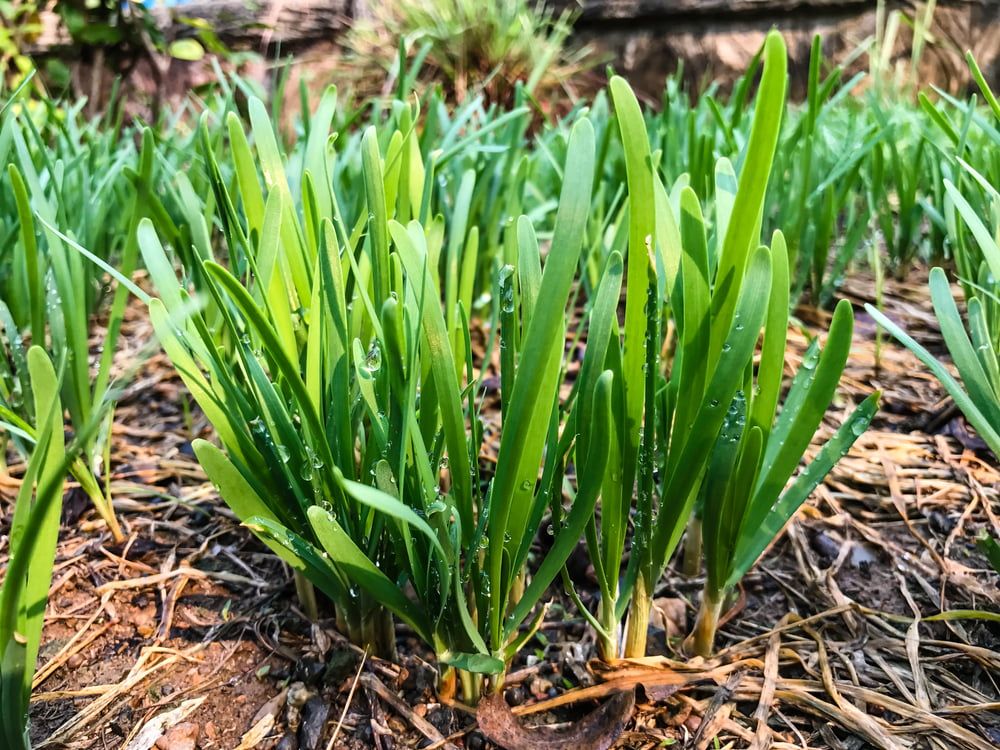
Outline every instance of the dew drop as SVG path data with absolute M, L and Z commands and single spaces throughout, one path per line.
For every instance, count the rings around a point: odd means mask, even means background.
M 369 372 L 374 373 L 380 369 L 382 360 L 381 350 L 377 341 L 373 341 L 372 346 L 367 355 L 365 363 L 365 367 Z
M 814 347 L 811 347 L 804 356 L 802 362 L 802 367 L 807 370 L 814 370 L 818 362 L 819 356 L 818 348 Z

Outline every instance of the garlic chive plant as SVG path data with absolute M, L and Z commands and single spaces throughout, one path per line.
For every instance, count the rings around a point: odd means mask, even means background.
M 303 608 L 314 619 L 329 605 L 347 637 L 385 657 L 395 653 L 395 622 L 402 622 L 433 649 L 442 667 L 441 689 L 473 703 L 484 690 L 500 690 L 508 665 L 541 624 L 546 591 L 559 576 L 596 632 L 602 658 L 644 656 L 652 595 L 697 505 L 707 574 L 692 650 L 709 654 L 727 595 L 873 418 L 878 394 L 864 400 L 800 470 L 833 399 L 849 350 L 853 313 L 845 301 L 838 306 L 824 348 L 814 341 L 782 399 L 792 270 L 782 232 L 762 244 L 785 109 L 787 55 L 781 36 L 773 31 L 761 51 L 761 78 L 749 127 L 741 121 L 751 76 L 739 85 L 728 126 L 749 128 L 731 158 L 714 159 L 711 143 L 698 146 L 698 174 L 666 176 L 675 155 L 652 148 L 646 120 L 628 83 L 615 76 L 608 87 L 615 116 L 580 111 L 551 131 L 533 154 L 523 151 L 527 109 L 443 111 L 397 100 L 359 133 L 336 137 L 337 91 L 326 90 L 290 153 L 283 152 L 263 102 L 248 99 L 249 132 L 234 112 L 203 117 L 194 138 L 205 173 L 182 175 L 156 196 L 147 147 L 132 181 L 140 187 L 122 269 L 101 265 L 147 304 L 159 341 L 216 433 L 193 444 L 205 471 L 235 515 L 291 568 Z M 583 537 L 599 581 L 600 601 L 591 613 L 573 587 L 564 564 Z M 800 126 L 817 139 L 821 106 L 839 78 L 820 81 L 814 49 L 811 106 Z M 491 435 L 483 417 L 491 375 L 499 375 L 500 430 Z M 814 168 L 782 153 L 780 170 L 811 186 L 819 179 Z M 793 216 L 797 243 L 804 246 L 815 206 L 807 203 Z M 128 281 L 139 254 L 156 292 L 151 296 Z M 81 248 L 42 216 L 47 238 Z M 585 341 L 579 372 L 569 378 L 569 356 Z M 30 294 L 21 314 L 34 326 L 37 302 Z M 620 155 L 625 185 L 608 180 Z M 487 332 L 485 352 L 477 343 L 476 315 Z M 552 542 L 534 545 L 544 524 Z M 844 212 L 828 205 L 822 222 Z M 111 314 L 120 321 L 123 290 Z
M 865 110 L 852 106 L 849 96 L 864 76 L 860 73 L 843 82 L 841 66 L 837 65 L 824 77 L 821 37 L 816 35 L 811 48 L 806 98 L 802 108 L 788 108 L 772 172 L 781 179 L 770 180 L 764 213 L 768 218 L 768 226 L 782 229 L 788 245 L 789 273 L 793 299 L 798 299 L 807 285 L 814 305 L 828 306 L 849 265 L 856 259 L 868 234 L 871 212 L 863 181 L 864 169 L 885 136 L 879 127 L 863 114 Z M 847 149 L 842 147 L 845 142 L 853 145 Z
M 0 737 L 3 747 L 13 750 L 30 750 L 28 710 L 35 670 L 42 643 L 44 619 L 53 573 L 60 523 L 65 478 L 77 463 L 80 453 L 104 424 L 109 405 L 119 394 L 114 390 L 67 444 L 64 434 L 64 417 L 61 396 L 66 369 L 62 362 L 57 369 L 42 346 L 32 345 L 25 354 L 25 365 L 30 381 L 35 420 L 31 425 L 31 448 L 15 499 L 7 544 L 7 565 L 0 583 Z M 17 427 L 6 424 L 4 429 L 17 431 Z
M 808 348 L 775 419 L 782 383 L 788 315 L 787 263 L 783 239 L 776 233 L 771 245 L 773 277 L 759 358 L 754 376 L 748 373 L 742 387 L 735 394 L 710 459 L 701 492 L 703 500 L 703 527 L 706 576 L 697 623 L 688 642 L 689 650 L 703 656 L 711 655 L 721 610 L 728 595 L 806 499 L 868 427 L 878 407 L 878 392 L 867 397 L 788 484 L 803 460 L 832 401 L 850 350 L 853 319 L 850 303 L 843 299 L 837 306 L 824 348 L 815 339 Z
M 15 502 L 9 538 L 9 560 L 0 588 L 0 736 L 3 746 L 12 750 L 29 750 L 28 725 L 28 706 L 36 662 L 40 648 L 45 607 L 51 582 L 59 527 L 64 477 L 69 465 L 63 434 L 63 419 L 59 379 L 51 361 L 40 346 L 31 346 L 25 356 L 37 421 L 33 424 L 35 440 Z
M 490 689 L 499 689 L 506 666 L 540 621 L 538 604 L 590 521 L 606 473 L 613 379 L 595 349 L 584 358 L 587 375 L 576 390 L 571 434 L 559 399 L 565 359 L 566 309 L 581 256 L 594 176 L 594 129 L 582 118 L 570 133 L 554 226 L 544 262 L 531 221 L 524 215 L 504 229 L 505 264 L 498 275 L 494 319 L 499 321 L 504 412 L 497 464 L 491 475 L 482 470 L 481 379 L 487 363 L 474 361 L 469 325 L 470 297 L 462 228 L 433 217 L 434 161 L 424 163 L 416 146 L 415 110 L 400 118 L 410 126 L 384 133 L 368 127 L 361 140 L 363 206 L 356 216 L 346 215 L 330 183 L 338 156 L 328 135 L 336 99 L 331 89 L 313 114 L 299 180 L 292 181 L 261 101 L 249 101 L 253 144 L 233 117 L 228 124 L 236 181 L 223 180 L 212 148 L 204 146 L 228 257 L 240 259 L 241 270 L 224 268 L 210 255 L 184 271 L 197 293 L 190 296 L 148 220 L 139 224 L 138 242 L 158 296 L 146 300 L 162 346 L 217 432 L 221 446 L 199 439 L 194 451 L 225 502 L 295 572 L 301 600 L 313 616 L 319 608 L 314 586 L 332 602 L 340 625 L 351 639 L 387 656 L 394 651 L 393 617 L 403 622 L 434 649 L 443 665 L 445 690 L 459 674 L 464 698 L 475 701 L 488 674 Z M 527 564 L 535 535 L 547 510 L 561 517 L 552 547 L 529 574 Z M 608 288 L 621 283 L 621 260 L 607 268 Z M 605 308 L 599 319 L 608 334 L 614 310 Z M 573 499 L 563 515 L 564 491 Z M 464 179 L 457 201 L 467 195 Z
M 598 612 L 586 614 L 598 632 L 600 653 L 606 658 L 644 656 L 652 593 L 678 544 L 698 497 L 702 497 L 706 563 L 709 574 L 696 640 L 699 652 L 709 651 L 723 598 L 867 425 L 874 413 L 877 395 L 862 404 L 787 491 L 785 485 L 801 461 L 833 397 L 850 345 L 852 314 L 847 302 L 839 305 L 827 350 L 821 358 L 815 342 L 775 424 L 775 415 L 781 394 L 790 286 L 787 253 L 783 236 L 776 232 L 770 247 L 760 245 L 761 217 L 783 114 L 787 73 L 786 51 L 780 35 L 772 32 L 765 43 L 761 82 L 738 180 L 731 162 L 722 158 L 716 165 L 714 243 L 698 196 L 682 177 L 668 193 L 650 148 L 644 120 L 634 94 L 621 78 L 610 83 L 628 175 L 628 269 L 623 337 L 615 322 L 607 360 L 617 383 L 610 471 L 602 489 L 600 517 L 589 524 L 586 538 L 602 594 Z M 629 560 L 623 577 L 619 571 L 625 549 Z M 624 638 L 618 626 L 628 610 Z M 765 338 L 755 365 L 761 331 Z
M 3 114 L 0 126 L 0 161 L 6 166 L 0 176 L 0 222 L 6 242 L 0 255 L 0 338 L 4 356 L 0 356 L 0 419 L 10 427 L 11 440 L 22 455 L 29 455 L 35 436 L 31 426 L 35 415 L 25 352 L 29 342 L 47 349 L 54 361 L 64 362 L 61 397 L 75 432 L 80 435 L 95 413 L 102 413 L 111 388 L 113 357 L 129 293 L 122 284 L 113 293 L 102 346 L 92 370 L 90 343 L 93 319 L 106 295 L 105 269 L 78 254 L 74 243 L 83 244 L 90 253 L 128 277 L 135 268 L 138 251 L 134 237 L 139 219 L 146 214 L 146 193 L 135 188 L 136 182 L 152 183 L 154 170 L 154 145 L 150 132 L 145 132 L 139 155 L 131 134 L 108 120 L 83 121 L 78 107 L 63 111 L 50 102 L 36 108 L 16 103 Z M 104 464 L 104 451 L 111 419 L 103 429 L 93 434 L 70 469 L 118 543 L 125 539 L 101 479 L 111 469 Z M 131 166 L 138 158 L 137 173 Z
M 955 152 L 944 164 L 953 170 L 954 181 L 943 179 L 944 193 L 940 213 L 944 220 L 966 302 L 965 323 L 953 297 L 947 274 L 940 266 L 930 272 L 930 296 L 944 340 L 961 380 L 957 380 L 946 366 L 882 313 L 868 304 L 865 309 L 888 331 L 916 355 L 935 375 L 993 453 L 1000 458 L 1000 280 L 1000 194 L 997 183 L 985 175 L 997 170 L 995 155 L 1000 141 L 995 125 L 1000 123 L 1000 106 L 970 53 L 966 59 L 988 105 L 987 116 L 993 120 L 979 119 L 974 103 L 964 111 L 960 137 L 944 113 L 936 109 L 925 99 L 923 103 Z M 979 149 L 973 149 L 969 129 L 975 117 L 984 139 Z
M 653 590 L 678 544 L 730 404 L 745 377 L 764 316 L 771 283 L 771 257 L 767 249 L 758 247 L 759 220 L 782 117 L 787 73 L 786 51 L 781 36 L 773 32 L 767 39 L 751 134 L 738 184 L 727 162 L 720 162 L 716 171 L 716 189 L 730 192 L 732 200 L 717 198 L 717 252 L 710 258 L 700 204 L 691 189 L 681 189 L 679 222 L 667 193 L 657 180 L 653 201 L 630 189 L 630 202 L 643 199 L 650 206 L 645 225 L 634 236 L 651 236 L 662 254 L 664 315 L 672 319 L 677 331 L 675 355 L 662 380 L 646 377 L 646 419 L 642 437 L 650 445 L 659 430 L 659 450 L 645 449 L 642 459 L 646 472 L 637 491 L 636 517 L 626 581 L 633 584 L 624 649 L 626 657 L 644 655 Z M 655 331 L 647 344 L 645 373 L 656 372 L 660 336 Z M 633 98 L 616 105 L 622 133 L 638 111 Z M 627 164 L 634 173 L 649 172 L 651 161 L 635 150 Z M 658 461 L 658 504 L 653 502 L 653 458 Z M 649 316 L 650 327 L 659 324 L 659 316 Z M 630 252 L 641 252 L 641 245 L 630 243 Z M 636 124 L 639 140 L 644 140 L 644 131 Z M 635 221 L 641 216 L 630 209 L 630 220 Z

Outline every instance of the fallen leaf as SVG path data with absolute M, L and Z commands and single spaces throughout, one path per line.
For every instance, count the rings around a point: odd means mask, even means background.
M 630 690 L 614 695 L 598 708 L 571 726 L 557 729 L 546 727 L 528 728 L 521 726 L 500 694 L 490 695 L 481 700 L 477 713 L 480 731 L 491 741 L 508 750 L 607 750 L 622 733 L 634 707 L 635 699 L 634 691 Z
M 264 703 L 255 715 L 251 722 L 251 726 L 255 726 L 269 715 L 274 719 L 284 707 L 289 690 L 285 689 Z
M 251 750 L 261 743 L 269 734 L 275 724 L 275 716 L 272 714 L 267 714 L 254 724 L 249 731 L 244 734 L 235 750 Z
M 650 626 L 663 631 L 668 639 L 683 636 L 687 631 L 687 606 L 683 599 L 676 598 L 662 597 L 653 600 L 650 616 Z
M 675 684 L 661 684 L 651 680 L 649 683 L 637 683 L 642 686 L 648 701 L 652 703 L 661 703 L 665 701 L 680 690 L 682 686 Z
M 268 736 L 275 725 L 277 716 L 285 704 L 289 690 L 285 689 L 265 703 L 258 711 L 251 723 L 251 728 L 244 734 L 235 750 L 250 750 L 258 745 Z

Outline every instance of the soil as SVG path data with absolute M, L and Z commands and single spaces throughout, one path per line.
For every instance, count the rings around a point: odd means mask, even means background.
M 683 660 L 679 641 L 691 623 L 702 581 L 669 569 L 658 592 L 650 648 L 660 655 L 606 666 L 596 660 L 592 634 L 557 590 L 542 628 L 513 667 L 504 697 L 527 725 L 557 725 L 565 734 L 608 697 L 635 690 L 614 747 L 989 748 L 1000 745 L 1000 588 L 974 540 L 981 529 L 1000 530 L 1000 476 L 995 461 L 916 359 L 888 339 L 876 357 L 875 326 L 860 306 L 872 297 L 870 279 L 856 275 L 842 292 L 856 303 L 855 345 L 829 431 L 876 386 L 884 392 L 883 407 L 873 425 L 749 574 L 724 617 L 716 659 Z M 122 370 L 143 362 L 116 409 L 111 486 L 128 542 L 115 546 L 77 489 L 69 489 L 32 710 L 32 736 L 37 745 L 90 750 L 181 750 L 192 737 L 202 750 L 260 747 L 307 750 L 337 748 L 490 747 L 469 708 L 435 695 L 435 672 L 428 654 L 402 626 L 397 630 L 400 659 L 395 665 L 358 652 L 325 620 L 312 624 L 298 611 L 287 572 L 221 505 L 191 452 L 190 441 L 211 431 L 155 345 L 143 309 L 130 307 L 117 362 Z M 943 351 L 926 292 L 926 278 L 918 272 L 887 287 L 885 310 L 936 351 Z M 829 314 L 803 307 L 789 336 L 792 366 Z M 586 602 L 594 600 L 584 557 L 570 563 Z M 13 497 L 20 468 L 14 464 L 0 485 L 5 501 Z M 593 736 L 575 740 L 576 747 L 604 746 Z M 940 612 L 972 610 L 960 619 L 935 618 Z M 564 747 L 551 738 L 533 746 Z

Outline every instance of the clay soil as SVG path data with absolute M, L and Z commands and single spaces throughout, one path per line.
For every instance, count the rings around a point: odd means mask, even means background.
M 1000 474 L 995 461 L 917 360 L 888 340 L 876 358 L 875 326 L 860 306 L 873 295 L 870 281 L 859 275 L 842 292 L 858 305 L 854 352 L 827 429 L 835 428 L 857 402 L 877 387 L 884 392 L 883 408 L 872 426 L 756 566 L 726 614 L 716 659 L 683 660 L 679 640 L 693 619 L 701 582 L 671 568 L 660 585 L 651 641 L 654 656 L 637 662 L 603 665 L 595 657 L 593 637 L 557 590 L 541 630 L 512 669 L 505 697 L 518 716 L 507 737 L 509 747 L 607 747 L 609 726 L 619 748 L 883 748 L 984 749 L 1000 746 L 1000 588 L 974 540 L 981 530 L 1000 531 Z M 68 490 L 32 713 L 35 746 L 98 750 L 162 750 L 493 747 L 470 709 L 435 696 L 435 667 L 404 627 L 397 630 L 400 661 L 392 664 L 368 657 L 342 639 L 328 620 L 312 624 L 297 610 L 288 572 L 222 506 L 191 452 L 190 441 L 211 431 L 155 345 L 143 309 L 130 308 L 120 360 L 121 369 L 143 362 L 116 409 L 111 487 L 128 540 L 116 546 L 76 488 Z M 890 282 L 885 309 L 936 352 L 944 352 L 927 300 L 926 277 L 918 268 L 905 283 Z M 791 332 L 788 365 L 797 365 L 809 337 L 825 323 L 826 313 L 802 307 Z M 588 603 L 593 603 L 592 574 L 581 554 L 569 566 Z M 15 464 L 1 481 L 5 529 L 21 468 Z M 585 717 L 602 704 L 609 715 L 587 725 Z M 5 565 L 6 539 L 0 545 L 0 565 Z

